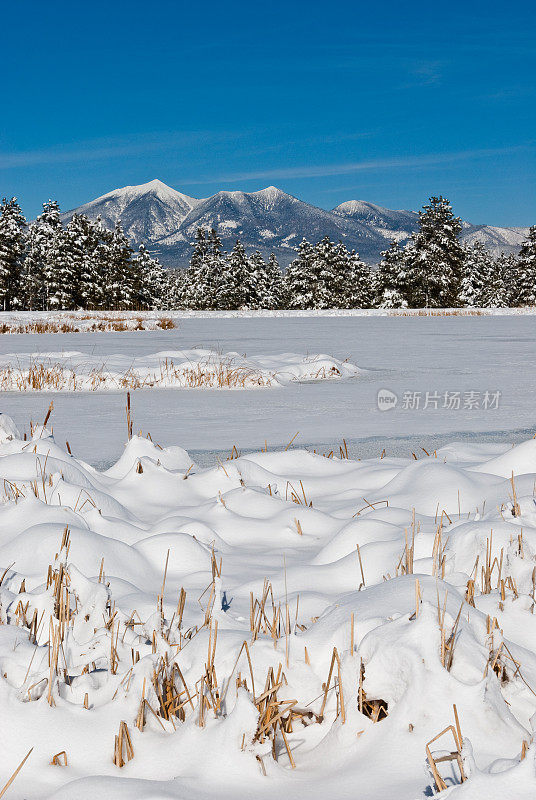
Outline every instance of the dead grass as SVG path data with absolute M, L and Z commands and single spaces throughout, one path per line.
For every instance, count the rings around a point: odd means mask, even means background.
M 141 331 L 153 329 L 170 330 L 177 328 L 171 317 L 162 317 L 155 320 L 149 318 L 125 316 L 120 317 L 95 314 L 85 314 L 81 316 L 75 316 L 62 320 L 44 319 L 25 322 L 9 321 L 0 323 L 0 334 L 51 334 L 93 332 L 114 332 Z
M 230 358 L 223 357 L 189 364 L 182 363 L 177 366 L 172 359 L 167 358 L 159 364 L 158 368 L 147 374 L 140 374 L 131 368 L 122 374 L 109 372 L 105 366 L 95 367 L 83 373 L 79 373 L 76 368 L 59 362 L 31 360 L 27 366 L 11 365 L 0 368 L 0 391 L 67 391 L 130 390 L 161 387 L 177 387 L 195 389 L 203 388 L 240 389 L 269 386 L 272 381 L 272 377 L 249 367 L 238 365 Z

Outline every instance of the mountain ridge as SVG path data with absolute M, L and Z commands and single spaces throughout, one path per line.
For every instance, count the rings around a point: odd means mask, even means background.
M 76 213 L 84 213 L 93 220 L 100 216 L 104 225 L 111 229 L 120 219 L 127 236 L 135 248 L 141 243 L 167 267 L 183 267 L 188 264 L 197 227 L 216 228 L 226 250 L 231 249 L 238 237 L 249 252 L 258 248 L 265 257 L 274 252 L 284 267 L 295 257 L 297 245 L 304 237 L 313 242 L 325 236 L 344 242 L 348 248 L 357 250 L 364 261 L 370 264 L 378 263 L 381 251 L 386 249 L 394 238 L 404 245 L 418 226 L 419 212 L 407 210 L 392 210 L 363 200 L 348 200 L 329 210 L 319 208 L 272 186 L 253 192 L 222 190 L 206 198 L 194 198 L 168 186 L 157 178 L 144 184 L 118 188 L 62 214 L 62 221 L 66 222 Z M 480 241 L 493 252 L 517 252 L 529 228 L 476 225 L 464 221 L 461 239 L 470 243 Z

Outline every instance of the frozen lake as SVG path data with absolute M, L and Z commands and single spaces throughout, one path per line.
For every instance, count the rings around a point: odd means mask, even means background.
M 360 378 L 340 383 L 296 384 L 284 387 L 242 391 L 165 389 L 135 391 L 132 395 L 135 429 L 150 432 L 154 440 L 186 447 L 206 464 L 214 452 L 229 451 L 233 444 L 244 450 L 285 446 L 299 430 L 296 444 L 337 450 L 344 437 L 353 456 L 379 454 L 385 446 L 389 454 L 405 454 L 423 447 L 429 450 L 455 438 L 519 441 L 532 434 L 535 423 L 536 327 L 533 315 L 469 317 L 330 317 L 182 318 L 176 330 L 123 333 L 88 333 L 49 335 L 5 335 L 0 338 L 1 353 L 83 351 L 103 358 L 119 353 L 133 358 L 156 352 L 200 347 L 244 354 L 325 353 L 351 361 L 368 372 Z M 58 442 L 68 439 L 75 454 L 93 464 L 109 463 L 121 454 L 126 433 L 124 393 L 2 395 L 0 409 L 12 416 L 22 430 L 30 419 L 42 421 L 51 398 L 56 408 L 52 420 Z M 386 388 L 398 396 L 397 406 L 388 412 L 378 410 L 377 392 Z M 404 395 L 408 391 L 419 408 L 405 408 Z M 444 408 L 446 391 L 452 408 Z

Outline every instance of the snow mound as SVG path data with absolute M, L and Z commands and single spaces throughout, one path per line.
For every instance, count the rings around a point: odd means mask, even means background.
M 536 519 L 532 440 L 514 448 L 465 444 L 444 447 L 440 457 L 351 461 L 298 450 L 254 453 L 201 470 L 180 447 L 163 448 L 140 436 L 131 438 L 118 462 L 102 473 L 62 449 L 45 427 L 23 440 L 10 418 L 0 415 L 0 700 L 1 788 L 29 750 L 34 749 L 10 788 L 12 798 L 183 798 L 292 796 L 299 800 L 355 796 L 409 800 L 440 794 L 457 798 L 534 797 L 536 792 L 534 725 L 536 718 Z M 287 354 L 281 361 L 292 376 L 304 366 Z
M 113 355 L 105 359 L 80 352 L 19 353 L 0 356 L 0 391 L 75 391 L 79 392 L 155 388 L 228 389 L 249 389 L 283 386 L 291 382 L 309 382 L 327 380 L 343 380 L 357 377 L 361 372 L 357 366 L 325 354 L 307 355 L 288 353 L 266 356 L 247 357 L 236 352 L 222 353 L 206 349 L 166 351 L 134 358 L 122 355 Z

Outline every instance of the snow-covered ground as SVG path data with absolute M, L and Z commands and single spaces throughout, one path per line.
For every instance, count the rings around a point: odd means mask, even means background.
M 531 316 L 394 317 L 312 316 L 182 318 L 177 329 L 139 332 L 19 335 L 1 338 L 0 364 L 30 353 L 111 365 L 156 364 L 154 354 L 189 350 L 239 354 L 262 370 L 286 353 L 331 353 L 332 364 L 359 364 L 358 376 L 236 391 L 217 389 L 140 389 L 130 393 L 135 436 L 126 444 L 125 391 L 0 393 L 0 789 L 32 747 L 31 754 L 5 796 L 14 798 L 113 798 L 199 800 L 289 796 L 311 800 L 424 800 L 445 782 L 445 797 L 490 800 L 535 797 L 536 639 L 534 592 L 536 569 L 536 441 L 533 437 L 536 334 Z M 427 761 L 426 744 L 450 725 L 454 726 L 429 747 L 433 761 Z M 40 428 L 52 398 L 55 403 L 45 429 Z
M 32 440 L 22 441 L 10 420 L 0 416 L 0 469 L 3 480 L 0 514 L 0 608 L 0 788 L 28 752 L 34 748 L 8 792 L 11 798 L 130 798 L 259 799 L 283 795 L 305 800 L 365 797 L 369 800 L 418 800 L 446 785 L 445 797 L 476 800 L 530 799 L 536 794 L 535 745 L 531 745 L 536 708 L 536 618 L 533 612 L 536 553 L 536 439 L 519 444 L 452 444 L 419 459 L 379 458 L 358 461 L 324 457 L 300 449 L 257 453 L 200 469 L 181 447 L 161 447 L 134 436 L 112 468 L 100 473 L 56 443 L 47 429 L 35 428 Z M 452 725 L 430 748 L 429 762 L 425 745 Z

